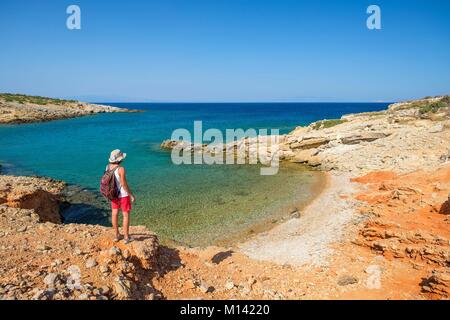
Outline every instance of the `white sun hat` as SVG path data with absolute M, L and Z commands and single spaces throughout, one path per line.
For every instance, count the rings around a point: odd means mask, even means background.
M 118 149 L 116 149 L 112 151 L 109 158 L 109 162 L 112 163 L 116 163 L 121 161 L 125 159 L 127 155 L 127 154 L 122 152 Z

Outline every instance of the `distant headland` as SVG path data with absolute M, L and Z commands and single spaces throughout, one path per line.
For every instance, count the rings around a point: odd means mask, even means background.
M 139 112 L 141 111 L 83 102 L 75 100 L 69 100 L 20 94 L 0 93 L 0 124 L 14 124 L 25 123 L 42 122 L 63 119 L 73 118 L 101 113 L 124 112 Z

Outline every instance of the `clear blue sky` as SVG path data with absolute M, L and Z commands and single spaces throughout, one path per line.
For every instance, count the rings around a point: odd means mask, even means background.
M 0 0 L 0 92 L 15 92 L 60 97 L 73 97 L 93 101 L 345 101 L 387 101 L 450 93 L 450 1 L 406 1 L 396 0 L 382 1 L 220 0 L 64 1 Z M 366 28 L 366 8 L 371 4 L 380 5 L 382 12 L 382 30 L 372 31 Z M 74 3 L 81 7 L 82 30 L 69 31 L 66 27 L 66 7 Z

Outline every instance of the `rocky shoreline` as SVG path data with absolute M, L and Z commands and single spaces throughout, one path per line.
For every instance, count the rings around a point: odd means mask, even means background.
M 27 96 L 21 99 L 15 98 L 10 98 L 10 96 L 15 97 L 15 95 L 7 95 L 4 97 L 0 95 L 0 124 L 19 124 L 39 122 L 45 122 L 49 121 L 73 118 L 102 113 L 131 112 L 141 112 L 143 111 L 88 103 L 76 101 L 45 98 L 41 98 L 37 101 L 37 97 Z
M 273 158 L 275 151 L 280 160 L 306 164 L 319 170 L 340 173 L 349 173 L 355 176 L 378 170 L 389 170 L 405 172 L 421 169 L 431 169 L 444 162 L 450 158 L 450 130 L 450 95 L 439 97 L 393 104 L 385 111 L 372 112 L 344 115 L 341 119 L 333 120 L 321 120 L 304 127 L 298 127 L 288 134 L 279 136 L 279 142 L 274 150 L 270 144 L 266 148 L 268 156 Z M 181 152 L 191 153 L 196 152 L 214 153 L 240 149 L 245 151 L 246 157 L 257 156 L 258 148 L 258 138 L 247 138 L 226 144 L 219 150 L 215 148 L 210 148 L 206 145 L 198 145 L 185 141 L 164 140 L 160 148 L 170 150 L 176 148 Z
M 308 164 L 329 173 L 329 185 L 317 199 L 292 219 L 235 247 L 171 248 L 159 245 L 156 235 L 142 227 L 133 227 L 131 231 L 138 240 L 127 246 L 122 243 L 114 244 L 112 230 L 101 226 L 78 224 L 62 224 L 58 220 L 64 184 L 50 179 L 6 176 L 0 176 L 0 298 L 5 299 L 297 299 L 450 299 L 450 276 L 448 267 L 450 263 L 450 153 L 450 111 L 446 96 L 392 105 L 386 111 L 345 116 L 337 121 L 324 120 L 295 130 L 281 138 L 280 156 L 283 160 Z M 179 142 L 167 142 L 162 146 L 175 147 Z M 191 144 L 185 152 L 194 151 Z M 251 141 L 239 141 L 245 145 Z

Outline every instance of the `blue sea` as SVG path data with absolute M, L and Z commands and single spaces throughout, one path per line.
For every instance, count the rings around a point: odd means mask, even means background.
M 186 128 L 192 132 L 194 121 L 203 120 L 203 128 L 234 129 L 279 129 L 281 133 L 287 133 L 300 125 L 306 125 L 317 120 L 340 118 L 343 114 L 381 110 L 387 108 L 388 103 L 112 103 L 102 102 L 109 105 L 146 111 L 139 113 L 123 113 L 101 114 L 79 118 L 42 123 L 0 126 L 0 161 L 6 174 L 46 176 L 63 180 L 70 184 L 73 196 L 79 203 L 68 208 L 65 212 L 66 222 L 108 223 L 108 204 L 98 194 L 98 184 L 111 150 L 118 148 L 129 154 L 124 163 L 130 185 L 137 197 L 132 216 L 132 224 L 144 224 L 159 234 L 163 241 L 180 243 L 195 246 L 223 243 L 251 234 L 284 218 L 293 210 L 300 208 L 311 199 L 323 179 L 320 173 L 312 171 L 300 165 L 290 164 L 283 165 L 276 176 L 261 176 L 257 165 L 173 165 L 169 152 L 160 149 L 160 142 L 171 137 L 172 131 L 178 128 Z

